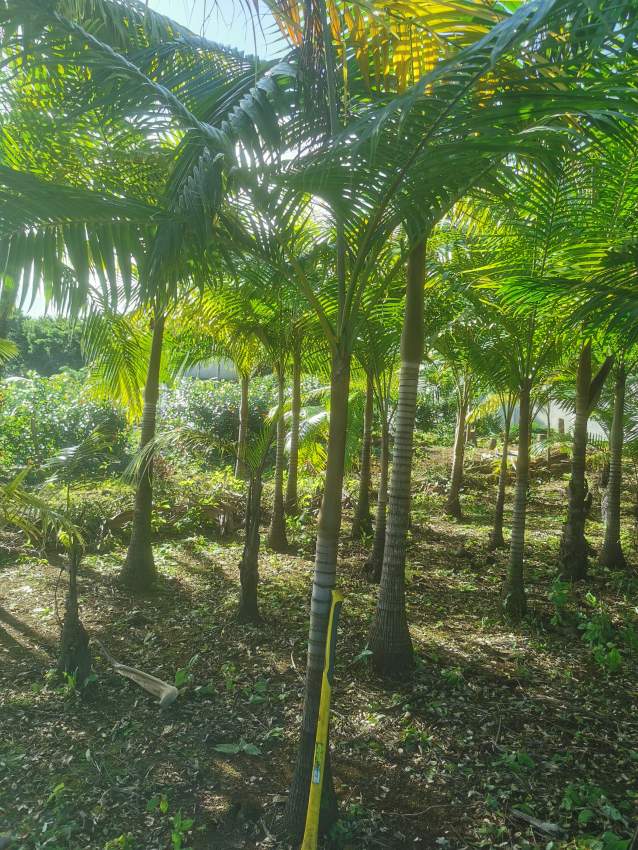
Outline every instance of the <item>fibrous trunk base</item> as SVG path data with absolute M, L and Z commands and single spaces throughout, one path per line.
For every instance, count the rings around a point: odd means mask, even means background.
M 89 675 L 92 667 L 92 660 L 88 635 L 77 615 L 73 613 L 67 612 L 64 617 L 61 638 L 61 646 L 57 669 L 62 673 L 67 673 L 75 676 L 78 685 L 83 684 Z

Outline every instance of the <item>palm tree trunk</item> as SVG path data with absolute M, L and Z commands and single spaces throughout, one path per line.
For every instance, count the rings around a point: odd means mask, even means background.
M 299 446 L 299 432 L 301 405 L 301 357 L 299 346 L 295 346 L 293 353 L 293 374 L 291 408 L 290 450 L 288 464 L 288 471 L 285 500 L 285 514 L 295 516 L 298 512 L 298 468 Z
M 350 369 L 350 355 L 335 351 L 332 361 L 329 435 L 324 490 L 318 524 L 311 606 L 305 693 L 301 733 L 294 773 L 286 808 L 286 826 L 294 838 L 300 837 L 304 829 L 310 782 L 324 662 L 326 637 L 332 590 L 335 586 L 338 545 L 341 524 L 343 480 L 347 424 Z M 327 753 L 322 802 L 322 828 L 331 825 L 337 817 L 336 801 L 329 761 L 329 751 Z
M 505 548 L 505 542 L 503 534 L 504 510 L 508 472 L 508 454 L 513 406 L 511 405 L 505 410 L 504 433 L 497 490 L 497 495 L 492 530 L 490 536 L 488 547 L 490 549 Z
M 240 578 L 241 588 L 239 604 L 239 621 L 258 624 L 261 620 L 258 608 L 258 601 L 257 592 L 259 580 L 258 560 L 260 544 L 260 534 L 259 530 L 261 509 L 262 475 L 261 468 L 250 480 L 247 500 L 245 526 L 245 540 L 240 569 Z
M 235 472 L 235 477 L 243 479 L 248 478 L 248 473 L 246 463 L 246 453 L 249 423 L 249 374 L 241 374 L 241 394 L 239 416 L 239 425 L 237 445 L 237 454 Z
M 610 433 L 609 450 L 609 481 L 607 489 L 607 519 L 603 544 L 599 554 L 599 562 L 601 566 L 616 569 L 626 569 L 626 561 L 623 553 L 620 539 L 621 521 L 620 511 L 622 476 L 622 455 L 624 436 L 624 413 L 627 372 L 623 362 L 617 365 L 616 375 L 613 419 Z
M 420 364 L 423 350 L 424 322 L 425 241 L 421 240 L 411 251 L 408 260 L 405 312 L 401 343 L 401 364 L 398 402 L 388 506 L 386 537 L 379 595 L 370 630 L 369 644 L 375 669 L 384 675 L 397 675 L 413 666 L 413 650 L 405 609 L 405 567 L 407 536 L 409 524 L 413 438 Z
M 508 576 L 504 593 L 503 606 L 506 616 L 514 621 L 519 621 L 526 613 L 526 598 L 524 582 L 524 550 L 528 483 L 529 479 L 530 430 L 530 405 L 531 383 L 526 377 L 521 385 L 519 399 L 519 438 L 516 469 L 516 484 L 513 513 Z
M 586 504 L 587 487 L 585 474 L 587 439 L 587 428 L 589 412 L 589 401 L 592 373 L 591 342 L 587 342 L 581 350 L 576 379 L 575 417 L 573 430 L 571 476 L 568 488 L 568 514 L 561 541 L 559 556 L 559 573 L 562 578 L 572 581 L 582 580 L 586 577 L 588 566 L 588 548 L 585 536 Z
M 90 674 L 92 659 L 88 636 L 79 618 L 79 612 L 77 586 L 77 575 L 81 558 L 81 547 L 74 539 L 69 555 L 69 580 L 60 643 L 60 655 L 58 661 L 58 670 L 62 673 L 67 673 L 75 676 L 76 683 L 81 686 Z
M 285 461 L 285 422 L 283 414 L 284 407 L 285 375 L 283 366 L 277 366 L 278 390 L 278 412 L 274 485 L 274 496 L 272 517 L 267 539 L 268 547 L 277 552 L 286 552 L 288 548 L 284 507 L 283 480 Z
M 157 576 L 151 541 L 151 526 L 153 491 L 153 451 L 146 458 L 138 478 L 135 499 L 133 526 L 126 559 L 121 572 L 121 578 L 124 583 L 136 590 L 146 590 L 152 585 Z M 154 318 L 153 333 L 144 394 L 144 403 L 141 427 L 140 450 L 144 449 L 155 438 L 157 405 L 159 397 L 159 381 L 165 320 L 165 316 L 156 314 Z
M 382 410 L 381 436 L 380 473 L 373 545 L 371 554 L 365 566 L 367 575 L 371 581 L 377 584 L 380 582 L 382 569 L 386 534 L 386 519 L 388 495 L 388 477 L 390 448 L 389 441 L 390 437 L 386 411 Z
M 469 405 L 469 395 L 464 386 L 460 388 L 453 456 L 453 461 L 451 475 L 450 488 L 445 508 L 447 514 L 457 519 L 462 519 L 460 500 L 460 492 L 463 476 L 464 457 L 466 441 L 466 422 Z
M 372 534 L 372 519 L 370 509 L 371 457 L 373 418 L 374 388 L 372 376 L 370 372 L 367 376 L 361 456 L 359 484 L 357 506 L 353 522 L 352 534 L 355 539 Z

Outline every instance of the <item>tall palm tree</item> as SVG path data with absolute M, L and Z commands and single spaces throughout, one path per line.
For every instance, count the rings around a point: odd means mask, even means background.
M 615 75 L 613 97 L 604 81 L 581 75 L 578 88 L 570 88 L 564 73 L 589 64 L 593 50 L 603 44 L 609 64 L 623 50 L 623 32 L 632 9 L 629 0 L 615 8 L 614 26 L 594 1 L 585 10 L 575 0 L 522 6 L 496 26 L 492 15 L 478 27 L 474 17 L 464 17 L 446 44 L 447 61 L 400 95 L 392 83 L 389 94 L 371 95 L 362 71 L 348 75 L 348 111 L 341 109 L 336 85 L 339 53 L 323 3 L 316 17 L 321 22 L 298 59 L 304 72 L 319 65 L 318 74 L 304 73 L 303 80 L 326 93 L 311 116 L 294 111 L 299 92 L 293 63 L 278 71 L 255 64 L 258 83 L 235 98 L 243 85 L 227 86 L 210 110 L 210 90 L 204 83 L 211 47 L 180 35 L 180 50 L 165 51 L 157 39 L 134 61 L 119 25 L 109 30 L 109 22 L 121 22 L 129 7 L 101 0 L 99 13 L 90 14 L 91 4 L 66 2 L 55 12 L 39 0 L 3 0 L 0 24 L 25 21 L 38 38 L 30 48 L 36 52 L 54 43 L 81 65 L 91 64 L 91 81 L 82 91 L 134 123 L 140 122 L 152 138 L 177 125 L 181 134 L 165 205 L 173 216 L 156 229 L 141 292 L 145 299 L 164 275 L 171 293 L 179 282 L 185 245 L 207 243 L 228 178 L 241 183 L 247 169 L 233 168 L 241 151 L 241 165 L 253 164 L 261 185 L 277 197 L 284 182 L 289 203 L 280 205 L 276 221 L 282 240 L 299 196 L 322 204 L 333 231 L 334 261 L 330 266 L 336 310 L 330 314 L 302 272 L 296 281 L 322 326 L 332 354 L 331 420 L 324 497 L 319 523 L 312 600 L 305 706 L 297 765 L 287 808 L 287 820 L 294 833 L 303 827 L 320 695 L 330 591 L 334 585 L 340 522 L 349 376 L 354 327 L 369 273 L 385 243 L 403 223 L 410 228 L 410 243 L 416 247 L 453 201 L 513 149 L 539 149 L 534 134 L 522 132 L 568 112 L 573 128 L 580 113 L 618 114 L 621 74 Z M 410 431 L 410 398 L 419 375 L 412 362 L 405 372 L 401 430 Z M 136 25 L 128 28 L 145 41 L 163 26 L 152 16 L 144 22 L 139 4 L 130 4 Z M 402 570 L 402 542 L 387 563 L 389 573 Z M 195 63 L 195 72 L 189 75 L 182 62 L 165 59 L 167 52 Z M 286 152 L 286 157 L 264 153 L 264 138 Z M 579 57 L 576 61 L 563 33 L 573 31 Z M 215 80 L 228 80 L 227 65 L 209 72 Z M 390 490 L 398 513 L 406 494 Z M 280 103 L 292 109 L 282 121 L 275 120 Z M 520 70 L 520 51 L 528 58 L 528 72 Z M 529 96 L 533 88 L 543 91 L 543 99 Z M 542 72 L 555 58 L 551 77 Z M 342 117 L 349 122 L 342 138 Z M 73 19 L 79 7 L 82 24 Z M 329 121 L 316 121 L 326 111 Z M 328 771 L 326 794 L 332 789 Z M 450 31 L 449 15 L 442 30 Z M 296 269 L 296 257 L 287 258 Z

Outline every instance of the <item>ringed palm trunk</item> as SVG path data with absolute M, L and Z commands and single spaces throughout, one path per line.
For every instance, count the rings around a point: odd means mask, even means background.
M 588 567 L 588 548 L 585 536 L 587 484 L 585 474 L 587 439 L 587 427 L 589 412 L 589 400 L 592 372 L 591 345 L 588 341 L 581 350 L 576 379 L 575 415 L 573 432 L 571 474 L 568 490 L 568 514 L 560 545 L 559 562 L 560 577 L 570 581 L 577 581 L 586 578 Z
M 389 430 L 386 411 L 382 410 L 381 437 L 380 474 L 376 512 L 373 545 L 372 550 L 366 565 L 366 571 L 370 581 L 379 584 L 381 577 L 386 535 L 386 521 L 388 494 L 388 478 L 390 447 L 389 442 Z
M 245 524 L 245 540 L 240 569 L 240 579 L 241 587 L 239 605 L 239 621 L 258 624 L 261 620 L 258 608 L 258 598 L 257 594 L 259 579 L 258 560 L 260 544 L 260 534 L 259 530 L 261 507 L 262 479 L 261 469 L 250 480 L 247 500 Z
M 147 457 L 138 478 L 135 499 L 133 526 L 125 562 L 121 572 L 122 581 L 135 590 L 146 590 L 152 585 L 157 576 L 151 541 L 151 527 L 153 492 L 153 457 L 151 452 Z M 159 397 L 159 380 L 165 319 L 164 315 L 155 315 L 150 355 L 144 394 L 144 401 L 141 428 L 140 449 L 143 450 L 155 438 L 157 405 Z
M 332 590 L 335 586 L 338 545 L 341 523 L 341 512 L 347 423 L 350 368 L 350 358 L 346 353 L 334 352 L 332 360 L 329 434 L 324 490 L 318 524 L 311 604 L 307 665 L 301 734 L 293 777 L 286 807 L 286 825 L 293 838 L 299 838 L 303 833 L 309 792 L 323 671 L 327 630 Z M 328 751 L 323 789 L 321 812 L 321 828 L 329 827 L 336 819 L 337 811 Z
M 622 473 L 622 454 L 624 434 L 624 411 L 627 373 L 624 364 L 620 363 L 617 367 L 615 385 L 614 408 L 609 445 L 609 478 L 607 490 L 607 518 L 603 544 L 599 554 L 599 563 L 604 567 L 622 569 L 626 568 L 626 562 L 622 549 L 620 539 L 620 512 Z
M 240 378 L 241 386 L 241 392 L 239 416 L 239 425 L 237 445 L 237 454 L 235 470 L 235 477 L 244 479 L 248 477 L 248 472 L 246 462 L 246 453 L 248 436 L 249 420 L 249 374 L 242 374 Z
M 529 479 L 530 435 L 530 405 L 531 383 L 529 379 L 525 379 L 521 385 L 519 399 L 519 438 L 516 469 L 516 485 L 514 502 L 508 574 L 504 592 L 503 607 L 505 615 L 516 623 L 525 615 L 527 608 L 524 581 L 524 550 L 528 483 Z
M 367 376 L 362 445 L 361 454 L 359 484 L 357 506 L 353 522 L 352 537 L 357 538 L 370 535 L 372 531 L 372 520 L 370 508 L 371 458 L 373 418 L 374 389 L 372 376 L 370 372 Z
M 298 469 L 299 447 L 299 435 L 301 404 L 301 357 L 299 347 L 296 345 L 293 355 L 293 376 L 292 387 L 291 410 L 290 452 L 289 454 L 285 501 L 285 513 L 290 516 L 298 514 Z
M 375 669 L 383 675 L 395 675 L 410 669 L 413 664 L 413 650 L 405 609 L 405 568 L 407 537 L 410 515 L 410 494 L 414 427 L 420 364 L 423 350 L 424 320 L 425 240 L 411 250 L 408 261 L 405 312 L 401 343 L 401 363 L 388 508 L 387 525 L 379 595 L 370 630 L 369 644 Z
M 447 514 L 457 519 L 461 519 L 462 515 L 460 500 L 460 491 L 462 484 L 465 448 L 466 442 L 466 422 L 469 404 L 469 395 L 465 387 L 462 387 L 460 392 L 454 445 L 450 487 L 445 509 Z
M 278 412 L 275 471 L 274 482 L 274 496 L 272 516 L 267 541 L 270 548 L 277 552 L 285 552 L 288 548 L 285 519 L 284 502 L 283 479 L 285 460 L 285 423 L 283 415 L 285 383 L 284 369 L 281 365 L 277 368 L 278 390 Z
M 506 410 L 505 414 L 503 443 L 501 457 L 497 490 L 497 495 L 492 530 L 490 535 L 489 544 L 489 549 L 505 548 L 506 545 L 503 534 L 504 510 L 508 472 L 508 453 L 513 409 L 510 405 Z

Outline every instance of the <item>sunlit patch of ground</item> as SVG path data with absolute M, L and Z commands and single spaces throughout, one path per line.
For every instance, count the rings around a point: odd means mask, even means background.
M 377 591 L 362 578 L 366 548 L 345 540 L 339 579 L 346 595 L 339 648 L 332 728 L 335 779 L 344 818 L 334 833 L 335 846 L 355 848 L 486 848 L 573 847 L 576 835 L 612 833 L 629 841 L 637 820 L 638 780 L 637 666 L 635 654 L 624 648 L 621 668 L 612 674 L 597 665 L 572 618 L 557 626 L 549 600 L 564 504 L 564 481 L 532 486 L 528 552 L 530 619 L 518 630 L 500 622 L 499 594 L 508 554 L 485 551 L 494 486 L 488 481 L 464 493 L 464 521 L 451 523 L 442 514 L 443 495 L 436 491 L 436 474 L 424 464 L 417 469 L 412 542 L 408 560 L 408 604 L 418 666 L 411 681 L 383 683 L 370 670 L 364 648 Z M 173 682 L 177 669 L 188 668 L 188 680 L 174 708 L 162 713 L 144 691 L 114 674 L 96 650 L 96 681 L 84 694 L 50 680 L 58 629 L 53 598 L 59 570 L 33 560 L 0 568 L 0 831 L 12 834 L 19 848 L 167 848 L 180 818 L 193 820 L 183 846 L 202 848 L 284 848 L 279 828 L 293 760 L 302 704 L 311 563 L 306 558 L 262 553 L 261 628 L 240 626 L 235 619 L 241 545 L 194 539 L 159 543 L 156 552 L 161 579 L 152 596 L 133 598 L 115 582 L 123 552 L 87 557 L 82 573 L 81 591 L 83 623 L 120 660 Z M 612 575 L 593 569 L 590 586 L 578 590 L 568 604 L 570 613 L 594 611 L 584 596 L 589 589 L 615 622 L 637 623 L 638 583 L 634 575 Z M 565 830 L 557 839 L 529 825 L 516 811 Z M 600 523 L 591 522 L 590 539 L 600 540 Z

